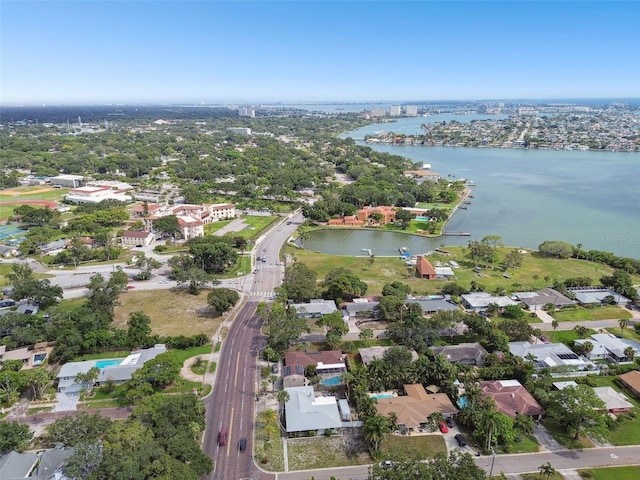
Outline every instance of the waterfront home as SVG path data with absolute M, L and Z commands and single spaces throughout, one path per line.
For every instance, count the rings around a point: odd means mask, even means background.
M 402 396 L 378 397 L 376 400 L 375 407 L 378 414 L 387 417 L 395 414 L 397 420 L 397 424 L 411 431 L 418 431 L 428 424 L 430 416 L 436 413 L 440 413 L 446 417 L 454 417 L 458 412 L 458 410 L 445 393 L 428 393 L 425 389 L 422 384 L 406 384 L 404 388 L 406 395 Z
M 364 224 L 364 222 L 356 217 L 354 214 L 350 216 L 344 216 L 343 218 L 329 219 L 326 225 L 333 226 L 339 226 L 362 227 Z
M 288 434 L 314 432 L 318 435 L 321 435 L 328 431 L 333 433 L 342 427 L 341 417 L 336 397 L 332 396 L 320 396 L 316 397 L 313 387 L 309 386 L 302 386 L 298 387 L 285 388 L 285 391 L 290 395 L 284 406 L 285 416 L 285 429 Z
M 436 270 L 426 257 L 420 255 L 417 257 L 416 266 L 416 273 L 419 278 L 430 280 L 436 278 L 437 274 Z
M 370 217 L 375 214 L 381 219 L 375 221 L 381 225 L 385 225 L 389 223 L 393 223 L 395 220 L 397 208 L 392 206 L 380 206 L 374 207 L 370 206 L 366 206 L 356 212 L 357 218 L 363 222 L 370 220 Z

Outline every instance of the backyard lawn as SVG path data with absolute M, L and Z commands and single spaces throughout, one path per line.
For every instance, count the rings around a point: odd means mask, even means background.
M 132 290 L 119 296 L 120 305 L 115 308 L 113 326 L 117 328 L 125 328 L 131 312 L 141 311 L 147 314 L 151 320 L 152 333 L 164 336 L 191 335 L 203 333 L 209 336 L 214 335 L 223 317 L 214 317 L 207 305 L 206 297 L 209 291 L 203 290 L 198 296 L 190 295 L 186 290 L 181 290 L 139 291 Z

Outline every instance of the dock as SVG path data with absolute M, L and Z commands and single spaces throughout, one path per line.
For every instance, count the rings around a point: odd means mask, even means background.
M 471 233 L 467 232 L 443 232 L 442 235 L 445 236 L 471 236 Z

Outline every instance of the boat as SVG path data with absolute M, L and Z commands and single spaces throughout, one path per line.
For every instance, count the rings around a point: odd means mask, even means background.
M 463 205 L 458 208 L 463 209 L 465 210 L 469 208 L 468 207 Z
M 475 182 L 472 180 L 466 180 L 465 183 L 465 185 L 470 186 L 475 186 Z
M 471 201 L 463 201 L 463 204 L 468 205 L 472 204 L 471 203 Z

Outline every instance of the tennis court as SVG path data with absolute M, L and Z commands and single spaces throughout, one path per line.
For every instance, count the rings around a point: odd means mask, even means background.
M 26 236 L 27 231 L 13 225 L 0 225 L 0 241 L 4 241 L 6 239 L 10 237 L 22 237 Z

